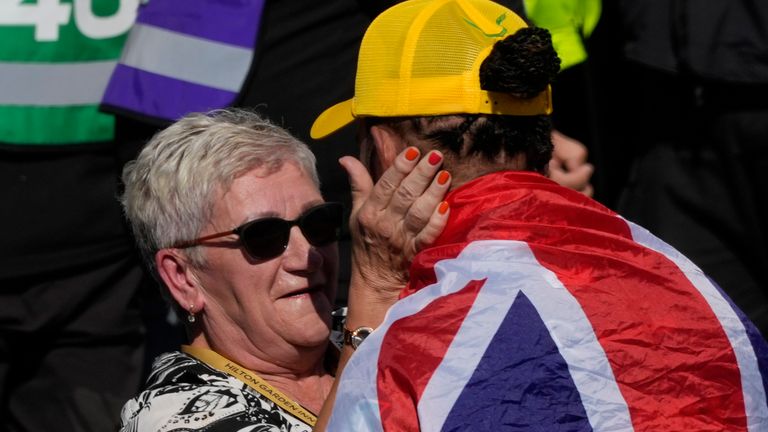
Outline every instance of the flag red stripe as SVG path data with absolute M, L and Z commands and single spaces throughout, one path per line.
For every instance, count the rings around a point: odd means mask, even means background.
M 556 273 L 561 281 L 580 303 L 608 357 L 621 392 L 627 402 L 636 430 L 694 430 L 698 431 L 721 430 L 725 426 L 731 431 L 746 430 L 746 418 L 737 361 L 726 335 L 708 304 L 679 270 L 663 256 L 639 247 L 627 252 L 635 255 L 633 262 L 622 261 L 620 257 L 584 256 L 578 266 L 570 267 L 561 259 L 562 251 L 546 247 L 533 247 L 534 254 L 545 267 Z M 648 295 L 648 282 L 654 284 L 653 295 Z M 611 269 L 595 273 L 596 268 Z
M 385 431 L 418 431 L 419 427 L 416 406 L 431 376 L 442 360 L 447 349 L 465 318 L 483 284 L 483 281 L 472 281 L 464 288 L 454 293 L 438 298 L 416 314 L 401 319 L 392 324 L 382 342 L 378 364 L 379 373 L 377 380 L 379 408 L 382 425 Z M 435 321 L 435 316 L 439 317 L 439 321 Z
M 500 173 L 461 187 L 462 195 L 448 197 L 452 210 L 448 227 L 435 245 L 417 256 L 411 269 L 411 282 L 407 294 L 435 282 L 434 264 L 442 259 L 454 257 L 471 241 L 492 239 L 526 241 L 543 267 L 554 272 L 581 305 L 606 353 L 637 430 L 719 430 L 746 431 L 746 417 L 738 363 L 729 341 L 716 316 L 704 298 L 673 262 L 663 255 L 633 242 L 629 226 L 614 213 L 585 197 L 530 174 Z M 445 349 L 432 352 L 433 357 L 418 366 L 430 371 L 436 367 Z M 417 399 L 432 372 L 421 372 L 422 381 L 411 390 Z M 434 319 L 424 318 L 420 330 L 434 326 Z M 379 387 L 379 397 L 389 389 Z M 460 305 L 469 307 L 471 300 Z

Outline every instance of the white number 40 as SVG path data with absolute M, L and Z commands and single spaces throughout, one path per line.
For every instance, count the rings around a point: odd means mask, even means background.
M 72 4 L 59 2 L 61 0 L 39 0 L 35 3 L 22 3 L 22 0 L 0 0 L 0 25 L 21 26 L 35 26 L 35 40 L 40 41 L 56 41 L 59 37 L 59 27 L 69 23 L 71 16 Z M 119 0 L 120 6 L 114 15 L 106 17 L 100 17 L 93 14 L 92 7 L 92 0 L 74 0 L 74 14 L 75 24 L 81 33 L 92 39 L 100 39 L 114 37 L 124 33 L 130 28 L 136 16 L 139 0 Z

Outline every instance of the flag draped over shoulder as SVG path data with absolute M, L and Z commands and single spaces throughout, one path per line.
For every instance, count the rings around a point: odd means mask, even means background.
M 451 214 L 448 226 L 434 246 L 417 255 L 411 269 L 411 283 L 380 326 L 355 353 L 343 371 L 329 431 L 493 430 L 578 431 L 768 431 L 767 381 L 768 347 L 758 331 L 703 272 L 670 246 L 585 196 L 559 186 L 538 174 L 510 171 L 483 176 L 450 193 Z

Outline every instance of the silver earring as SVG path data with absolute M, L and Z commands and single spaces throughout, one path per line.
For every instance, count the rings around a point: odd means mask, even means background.
M 187 318 L 187 319 L 189 323 L 194 323 L 196 320 L 194 312 L 194 305 L 190 303 L 189 314 Z

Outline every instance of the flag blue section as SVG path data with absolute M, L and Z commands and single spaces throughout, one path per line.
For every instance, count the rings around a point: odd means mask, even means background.
M 480 362 L 474 373 L 457 400 L 443 426 L 443 431 L 486 430 L 525 431 L 556 431 L 583 432 L 592 431 L 578 391 L 569 373 L 566 362 L 560 354 L 546 327 L 528 298 L 520 291 Z

